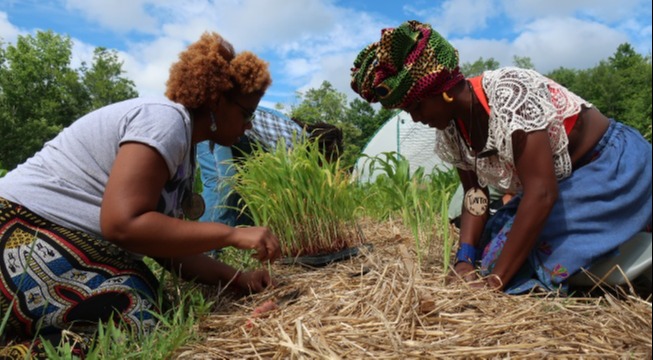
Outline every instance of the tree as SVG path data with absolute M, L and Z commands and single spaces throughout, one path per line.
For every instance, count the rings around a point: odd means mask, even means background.
M 84 62 L 80 70 L 82 77 L 82 82 L 90 98 L 90 108 L 95 109 L 122 100 L 138 96 L 134 82 L 122 76 L 124 72 L 122 69 L 123 62 L 119 61 L 116 50 L 109 50 L 103 47 L 99 47 L 94 50 L 93 64 L 89 70 Z
M 7 167 L 12 168 L 30 156 L 64 127 L 68 125 L 79 114 L 80 102 L 83 102 L 83 90 L 78 81 L 78 74 L 70 68 L 72 42 L 69 37 L 65 37 L 49 32 L 40 32 L 35 36 L 19 36 L 15 45 L 7 46 L 0 69 L 0 87 L 2 96 L 0 100 L 1 118 L 0 158 Z
M 319 89 L 310 89 L 304 93 L 298 92 L 299 104 L 291 107 L 290 117 L 309 123 L 323 122 L 337 125 L 343 132 L 343 139 L 345 146 L 341 161 L 345 167 L 353 167 L 360 154 L 361 150 L 378 129 L 394 112 L 382 109 L 377 113 L 370 104 L 359 99 L 353 100 L 348 106 L 346 102 L 346 95 L 335 90 L 328 81 L 324 81 Z
M 343 141 L 345 144 L 345 150 L 341 158 L 344 164 L 349 164 L 356 155 L 359 150 L 354 147 L 355 139 L 360 136 L 360 132 L 350 123 L 345 120 L 346 108 L 346 95 L 337 91 L 333 87 L 328 81 L 324 81 L 318 89 L 310 89 L 304 93 L 297 91 L 296 96 L 300 101 L 299 105 L 295 105 L 291 106 L 290 117 L 300 120 L 307 123 L 316 123 L 320 122 L 332 124 L 338 126 L 343 132 Z
M 498 69 L 500 65 L 499 62 L 492 58 L 485 60 L 481 57 L 473 63 L 465 63 L 460 66 L 460 71 L 467 77 L 472 77 L 480 75 L 487 70 L 494 70 Z
M 118 62 L 115 52 L 100 48 L 96 49 L 93 63 L 90 69 L 86 68 L 85 64 L 78 70 L 71 68 L 72 44 L 71 38 L 48 31 L 19 37 L 14 45 L 0 46 L 0 160 L 7 169 L 11 169 L 31 156 L 60 131 L 82 115 L 99 106 L 137 96 L 132 82 L 120 76 L 122 64 Z
M 369 103 L 358 98 L 349 103 L 349 108 L 347 111 L 347 118 L 355 127 L 359 129 L 361 133 L 355 144 L 362 150 L 369 141 L 383 125 L 386 121 L 396 113 L 396 110 L 390 110 L 382 108 L 377 112 Z
M 522 57 L 515 55 L 513 58 L 513 65 L 520 68 L 527 69 L 534 69 L 535 67 L 530 58 L 531 57 Z
M 548 74 L 546 76 L 555 81 L 559 84 L 569 89 L 575 88 L 579 76 L 579 72 L 575 70 L 562 67 L 554 70 Z
M 602 60 L 596 67 L 585 70 L 577 71 L 560 68 L 548 75 L 591 103 L 607 116 L 629 125 L 641 132 L 650 142 L 651 138 L 651 102 L 652 77 L 651 56 L 645 57 L 635 52 L 628 43 L 620 45 L 614 55 L 606 60 Z
M 324 81 L 318 89 L 310 89 L 304 93 L 297 91 L 296 96 L 300 101 L 299 105 L 295 105 L 291 106 L 291 117 L 296 118 L 302 121 L 310 123 L 322 122 L 326 123 L 335 124 L 342 122 L 345 116 L 346 100 L 346 95 L 335 90 L 329 81 Z

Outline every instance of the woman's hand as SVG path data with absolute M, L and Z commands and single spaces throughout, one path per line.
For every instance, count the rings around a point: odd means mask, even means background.
M 280 244 L 278 238 L 271 233 L 267 227 L 247 227 L 245 228 L 236 228 L 231 235 L 230 243 L 237 248 L 247 250 L 255 250 L 255 252 L 252 256 L 261 262 L 269 260 L 269 261 L 273 261 L 281 256 Z
M 486 289 L 498 291 L 503 291 L 503 283 L 499 276 L 495 274 L 491 274 L 482 278 L 477 278 L 477 280 L 469 283 L 470 287 L 474 289 Z
M 461 280 L 468 283 L 473 282 L 479 280 L 477 274 L 473 265 L 462 261 L 457 263 L 447 276 L 446 281 L 447 285 L 459 282 Z
M 485 277 L 480 277 L 475 270 L 474 266 L 465 262 L 458 262 L 446 278 L 447 285 L 462 281 L 468 284 L 473 289 L 489 289 L 498 291 L 503 290 L 503 282 L 499 276 L 495 274 L 491 274 Z
M 239 273 L 235 281 L 235 285 L 240 289 L 246 292 L 250 292 L 255 293 L 260 292 L 271 286 L 277 285 L 271 278 L 268 272 L 264 270 L 257 270 L 255 271 L 251 271 Z

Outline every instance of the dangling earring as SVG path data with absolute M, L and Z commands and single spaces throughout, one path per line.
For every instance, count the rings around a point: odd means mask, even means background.
M 455 98 L 450 97 L 447 93 L 448 92 L 442 92 L 442 96 L 445 102 L 450 103 L 455 100 L 453 99 Z
M 217 126 L 215 117 L 213 112 L 211 110 L 210 115 L 211 121 L 210 128 L 211 132 L 216 132 L 217 130 Z

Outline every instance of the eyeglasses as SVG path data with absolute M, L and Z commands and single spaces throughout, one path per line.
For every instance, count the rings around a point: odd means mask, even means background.
M 248 125 L 249 124 L 254 120 L 256 116 L 255 113 L 255 109 L 253 110 L 248 109 L 235 100 L 231 100 L 231 102 L 237 105 L 241 110 L 243 115 L 244 125 Z

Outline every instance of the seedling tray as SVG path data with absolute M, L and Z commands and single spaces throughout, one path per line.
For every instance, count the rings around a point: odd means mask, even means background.
M 287 257 L 280 260 L 280 264 L 291 265 L 301 265 L 311 267 L 322 267 L 338 261 L 346 260 L 359 255 L 364 247 L 367 251 L 371 251 L 373 247 L 372 244 L 363 244 L 359 246 L 347 248 L 337 252 L 307 256 L 300 256 L 291 258 Z

